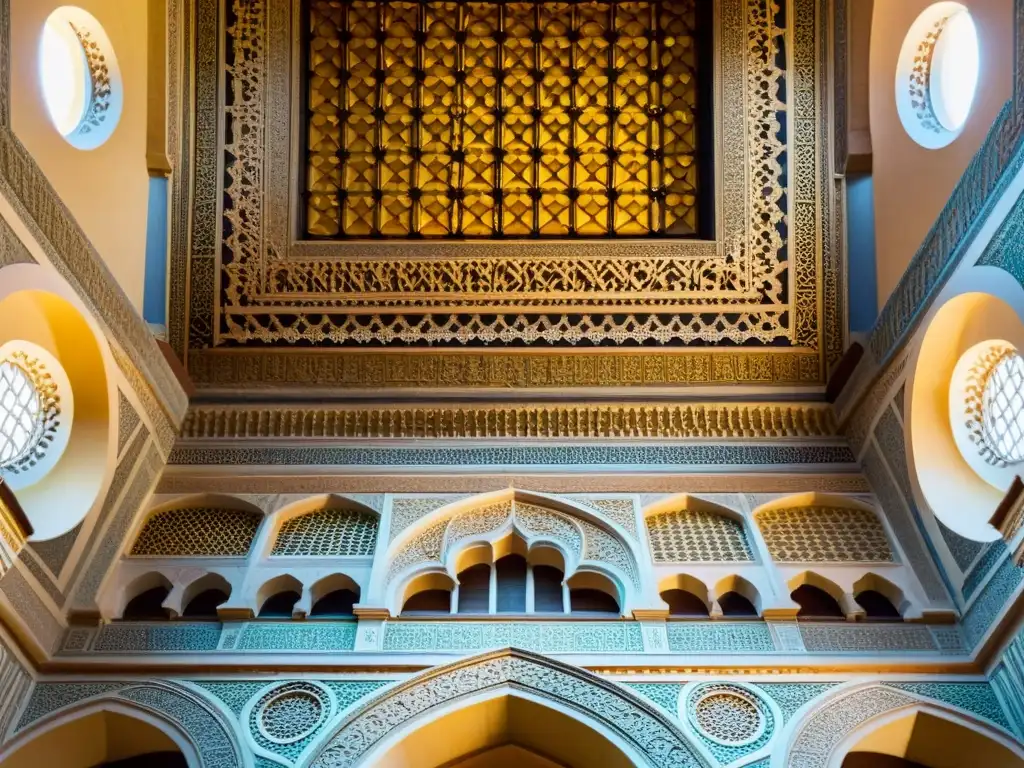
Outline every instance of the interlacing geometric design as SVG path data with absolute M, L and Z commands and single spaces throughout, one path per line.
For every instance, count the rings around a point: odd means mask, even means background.
M 692 722 L 708 738 L 726 745 L 741 746 L 756 740 L 765 727 L 765 720 L 758 702 L 751 695 L 741 688 L 728 686 L 714 686 L 695 699 L 692 705 Z
M 741 523 L 723 515 L 701 511 L 679 510 L 652 515 L 646 520 L 653 559 L 658 563 L 685 562 L 745 562 L 754 560 Z
M 301 740 L 317 728 L 330 711 L 330 707 L 323 699 L 324 693 L 317 686 L 301 683 L 295 683 L 274 689 L 266 694 L 253 709 L 253 716 L 262 735 L 269 740 L 278 744 L 290 744 Z
M 883 526 L 874 513 L 857 508 L 807 506 L 768 510 L 757 513 L 756 520 L 772 558 L 779 562 L 892 562 L 893 555 Z
M 263 516 L 259 512 L 209 507 L 189 507 L 156 513 L 147 522 L 131 550 L 131 556 L 193 557 L 198 556 L 244 556 L 248 554 Z
M 321 509 L 290 519 L 283 524 L 275 541 L 271 554 L 277 556 L 370 556 L 375 551 L 379 518 L 375 513 L 338 509 Z
M 697 153 L 695 116 L 697 96 L 696 2 L 651 3 L 620 0 L 600 4 L 479 2 L 473 3 L 312 0 L 308 20 L 307 235 L 332 238 L 464 235 L 468 237 L 693 234 L 696 230 Z
M 0 473 L 16 474 L 36 465 L 45 455 L 60 423 L 60 398 L 56 384 L 41 362 L 22 351 L 14 351 L 0 363 Z
M 983 353 L 969 371 L 965 388 L 967 420 L 966 426 L 971 440 L 978 446 L 978 453 L 988 464 L 1003 467 L 1024 462 L 1024 360 L 1012 346 L 993 345 Z

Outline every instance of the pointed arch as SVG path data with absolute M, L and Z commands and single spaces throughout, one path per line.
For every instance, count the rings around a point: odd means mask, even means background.
M 175 742 L 192 765 L 215 766 L 222 768 L 242 768 L 247 766 L 243 750 L 231 725 L 220 710 L 188 687 L 169 682 L 148 681 L 140 684 L 112 684 L 108 686 L 85 683 L 51 683 L 68 689 L 61 698 L 75 702 L 51 711 L 33 709 L 37 697 L 48 695 L 44 689 L 37 688 L 12 738 L 0 751 L 0 764 L 20 748 L 66 724 L 97 713 L 112 712 L 136 719 L 156 727 Z
M 578 668 L 520 650 L 510 649 L 489 653 L 430 670 L 390 688 L 346 716 L 322 741 L 308 765 L 312 768 L 357 768 L 374 764 L 393 745 L 421 728 L 424 722 L 485 699 L 503 695 L 518 696 L 534 700 L 589 726 L 628 754 L 635 764 L 652 768 L 707 768 L 709 761 L 668 717 L 628 690 Z
M 786 768 L 797 763 L 804 768 L 839 768 L 845 754 L 871 730 L 901 717 L 920 712 L 935 715 L 979 733 L 1007 748 L 1024 760 L 1024 747 L 1013 736 L 996 724 L 964 710 L 909 690 L 878 682 L 866 682 L 840 686 L 802 707 L 793 717 L 779 736 L 769 768 Z
M 401 598 L 412 581 L 426 573 L 445 573 L 455 580 L 457 559 L 463 550 L 480 545 L 493 546 L 512 532 L 524 540 L 527 552 L 540 545 L 557 549 L 565 563 L 567 579 L 578 570 L 595 570 L 608 575 L 616 585 L 624 613 L 629 611 L 643 588 L 637 545 L 615 525 L 604 520 L 591 510 L 563 499 L 515 489 L 508 489 L 458 500 L 434 510 L 401 531 L 390 544 L 384 562 L 386 566 L 375 571 L 367 602 L 385 606 L 397 614 Z

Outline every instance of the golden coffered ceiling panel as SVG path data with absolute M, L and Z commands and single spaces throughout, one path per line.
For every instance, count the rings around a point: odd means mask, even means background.
M 742 384 L 821 384 L 843 347 L 841 181 L 834 180 L 831 153 L 830 2 L 794 0 L 789 11 L 772 0 L 704 0 L 523 3 L 373 0 L 223 0 L 183 0 L 171 52 L 181 60 L 171 92 L 180 93 L 171 143 L 178 165 L 173 192 L 171 340 L 202 388 L 461 388 L 544 389 Z

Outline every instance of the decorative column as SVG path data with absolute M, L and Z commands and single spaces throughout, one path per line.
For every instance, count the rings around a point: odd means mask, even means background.
M 493 615 L 497 613 L 497 573 L 496 564 L 492 562 L 490 566 L 489 599 L 488 613 Z
M 33 528 L 10 487 L 0 477 L 0 578 L 12 568 L 26 542 L 28 537 L 33 534 Z
M 534 574 L 532 564 L 527 561 L 526 582 L 525 609 L 527 614 L 533 614 L 535 611 L 535 595 Z

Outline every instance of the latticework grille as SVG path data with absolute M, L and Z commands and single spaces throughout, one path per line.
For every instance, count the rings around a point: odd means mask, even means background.
M 779 562 L 887 562 L 894 559 L 882 524 L 872 512 L 851 508 L 813 507 L 795 507 L 760 512 L 756 519 L 772 558 Z
M 323 509 L 290 519 L 284 523 L 273 546 L 272 555 L 289 556 L 371 556 L 375 550 L 379 518 L 376 514 L 349 510 Z
M 482 237 L 691 235 L 697 230 L 697 113 L 696 1 L 517 2 L 310 0 L 307 22 L 307 236 L 331 238 L 442 236 Z
M 259 512 L 207 507 L 197 507 L 171 510 L 156 514 L 147 521 L 131 551 L 132 556 L 244 556 L 248 554 L 262 518 Z
M 993 452 L 1006 464 L 1024 463 L 1024 359 L 1014 351 L 1006 354 L 993 367 L 987 379 L 984 390 L 982 414 L 986 441 Z
M 60 413 L 59 398 L 56 386 L 40 362 L 21 352 L 17 352 L 0 362 L 0 472 L 17 473 L 36 464 L 46 453 L 56 430 Z
M 647 523 L 652 555 L 655 562 L 724 562 L 749 561 L 753 559 L 741 524 L 730 518 L 708 512 L 680 510 L 653 515 L 647 518 Z

